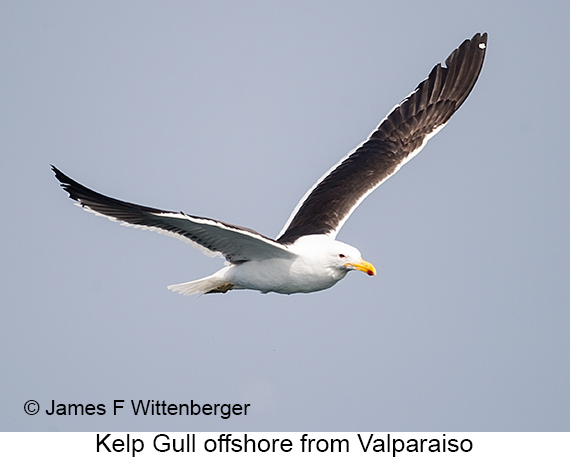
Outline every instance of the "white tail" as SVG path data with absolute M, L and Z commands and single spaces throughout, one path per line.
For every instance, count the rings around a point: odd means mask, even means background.
M 234 284 L 229 283 L 227 280 L 220 276 L 219 272 L 210 276 L 200 279 L 188 282 L 168 286 L 168 289 L 183 295 L 185 295 L 215 293 L 224 293 L 234 288 Z

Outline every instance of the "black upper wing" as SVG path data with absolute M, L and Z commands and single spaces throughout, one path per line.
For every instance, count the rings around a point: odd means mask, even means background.
M 52 165 L 56 177 L 72 199 L 88 210 L 115 220 L 140 228 L 152 230 L 178 238 L 198 248 L 209 254 L 221 254 L 229 261 L 234 263 L 250 260 L 262 260 L 275 257 L 288 258 L 295 256 L 282 245 L 250 229 L 228 224 L 212 219 L 187 215 L 181 212 L 172 212 L 121 201 L 98 193 L 73 180 Z
M 486 51 L 487 34 L 478 34 L 466 41 L 445 60 L 446 68 L 439 64 L 434 67 L 426 80 L 422 81 L 410 95 L 394 108 L 365 141 L 321 178 L 298 204 L 276 241 L 283 243 L 292 243 L 301 236 L 312 234 L 328 234 L 334 237 L 351 213 L 366 196 L 397 171 L 401 166 L 418 153 L 430 137 L 442 128 L 466 99 L 473 88 L 481 71 Z

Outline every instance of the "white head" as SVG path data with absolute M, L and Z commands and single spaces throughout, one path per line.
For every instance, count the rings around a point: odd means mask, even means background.
M 328 253 L 331 259 L 332 266 L 337 269 L 356 270 L 362 271 L 371 276 L 375 275 L 376 273 L 375 267 L 370 263 L 362 259 L 362 256 L 359 250 L 354 247 L 342 242 L 334 240 L 334 244 L 331 245 Z
M 359 250 L 352 246 L 333 239 L 326 235 L 310 235 L 299 238 L 294 244 L 294 249 L 300 256 L 309 256 L 317 261 L 320 265 L 337 272 L 340 276 L 344 276 L 349 270 L 357 270 L 362 271 L 371 276 L 377 274 L 373 265 L 363 259 Z

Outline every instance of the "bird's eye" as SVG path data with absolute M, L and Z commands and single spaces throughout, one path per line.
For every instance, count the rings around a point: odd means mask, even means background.
M 339 258 L 343 259 L 344 257 L 345 259 L 345 255 L 343 254 L 339 254 Z

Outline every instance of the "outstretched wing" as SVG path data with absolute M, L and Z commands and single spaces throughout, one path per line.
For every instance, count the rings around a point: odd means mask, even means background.
M 327 172 L 305 195 L 293 212 L 276 240 L 284 244 L 292 243 L 301 236 L 312 234 L 327 234 L 334 237 L 354 210 L 364 198 L 396 172 L 408 161 L 420 152 L 430 138 L 446 125 L 453 114 L 463 103 L 473 88 L 481 71 L 486 51 L 487 34 L 478 34 L 466 41 L 445 60 L 446 68 L 439 64 L 434 67 L 426 80 L 422 81 L 414 91 L 389 113 L 367 139 Z
M 178 238 L 198 248 L 209 255 L 222 254 L 229 262 L 236 263 L 251 260 L 262 260 L 272 258 L 290 258 L 294 256 L 286 247 L 252 230 L 224 223 L 213 219 L 191 216 L 185 214 L 181 212 L 170 212 L 126 202 L 102 195 L 84 186 L 73 180 L 52 165 L 56 177 L 70 197 L 86 210 L 105 216 L 114 221 L 122 221 L 122 224 L 155 231 Z

